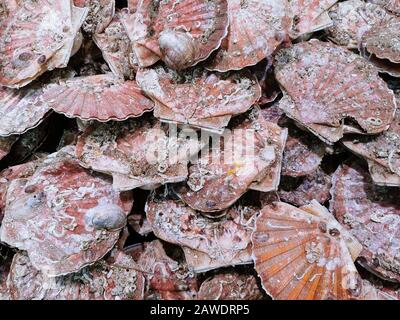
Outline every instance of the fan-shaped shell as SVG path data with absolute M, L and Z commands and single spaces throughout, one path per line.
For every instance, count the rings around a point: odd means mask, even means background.
M 332 182 L 333 186 L 331 191 L 332 197 L 330 204 L 331 210 L 337 218 L 358 240 L 364 246 L 359 261 L 362 265 L 379 276 L 390 280 L 400 282 L 400 272 L 399 251 L 398 246 L 400 234 L 400 203 L 398 195 L 396 191 L 389 188 L 379 187 L 374 185 L 367 171 L 355 162 L 350 165 L 345 164 L 339 167 L 333 176 Z
M 115 0 L 73 0 L 75 6 L 88 8 L 88 15 L 83 23 L 82 27 L 84 31 L 90 34 L 102 33 L 111 22 L 114 16 L 115 12 Z
M 104 32 L 93 35 L 93 39 L 95 43 L 101 50 L 104 58 L 112 71 L 119 79 L 134 79 L 134 71 L 130 64 L 132 49 L 130 41 L 120 18 L 125 14 L 121 12 L 117 12 L 110 24 L 105 28 Z
M 143 0 L 138 3 L 133 30 L 131 37 L 140 67 L 148 67 L 161 59 L 169 66 L 175 69 L 184 69 L 192 66 L 205 59 L 220 46 L 222 40 L 227 34 L 228 23 L 227 0 L 203 1 L 198 2 L 191 0 L 169 1 Z
M 222 133 L 223 129 L 228 123 L 232 115 L 236 115 L 246 111 L 261 97 L 261 89 L 256 78 L 246 73 L 220 74 L 207 72 L 200 69 L 193 69 L 184 73 L 179 74 L 172 70 L 161 66 L 153 69 L 143 69 L 138 71 L 137 76 L 137 82 L 148 96 L 155 101 L 155 105 L 154 115 L 163 121 L 183 123 L 208 130 Z
M 143 93 L 135 81 L 124 81 L 109 73 L 107 74 L 82 77 L 78 77 L 55 84 L 51 84 L 44 88 L 43 100 L 55 111 L 63 114 L 69 117 L 75 117 L 84 120 L 96 120 L 105 122 L 111 120 L 122 121 L 128 118 L 141 116 L 144 112 L 152 110 L 153 104 Z
M 255 216 L 257 212 L 254 208 L 246 207 L 241 207 L 231 208 L 225 216 L 219 220 L 215 220 L 204 216 L 189 207 L 178 201 L 170 200 L 153 200 L 149 199 L 146 205 L 146 214 L 155 235 L 164 240 L 182 246 L 185 253 L 186 260 L 190 268 L 196 272 L 202 272 L 226 266 L 251 263 L 251 252 L 250 237 Z
M 94 210 L 107 204 L 117 206 L 126 214 L 130 211 L 133 201 L 130 194 L 120 194 L 112 189 L 111 181 L 102 176 L 98 176 L 79 166 L 78 162 L 70 154 L 74 149 L 67 148 L 49 156 L 43 162 L 28 179 L 16 179 L 10 182 L 7 193 L 5 213 L 1 228 L 1 240 L 21 250 L 26 250 L 33 265 L 39 270 L 50 276 L 56 276 L 76 272 L 102 258 L 115 244 L 119 237 L 119 231 L 106 225 L 102 228 L 88 224 L 85 215 L 90 210 Z
M 279 300 L 308 299 L 316 300 L 323 299 L 348 299 L 353 297 L 359 290 L 361 280 L 352 260 L 351 251 L 356 256 L 358 252 L 357 243 L 340 225 L 326 209 L 314 201 L 311 205 L 299 209 L 282 202 L 277 202 L 273 205 L 264 207 L 256 222 L 256 229 L 252 236 L 253 254 L 255 261 L 255 268 L 267 293 L 272 297 Z M 357 250 L 349 250 L 349 246 Z
M 93 265 L 73 274 L 53 278 L 48 276 L 35 268 L 28 256 L 22 252 L 16 254 L 13 259 L 8 282 L 12 299 L 19 300 L 36 300 L 40 299 L 47 300 L 139 300 L 143 299 L 144 285 L 144 277 L 133 259 L 122 252 L 118 251 L 113 253 L 113 261 L 108 261 L 102 260 Z
M 198 300 L 259 300 L 264 296 L 258 287 L 255 275 L 242 274 L 235 272 L 228 272 L 230 273 L 218 274 L 206 280 L 201 284 L 198 295 Z
M 228 0 L 229 28 L 229 34 L 223 41 L 221 46 L 213 60 L 208 67 L 211 70 L 215 70 L 223 72 L 230 70 L 239 70 L 247 66 L 255 65 L 261 60 L 270 56 L 280 44 L 288 38 L 288 34 L 291 22 L 288 4 L 286 0 Z
M 285 111 L 286 115 L 292 118 L 327 142 L 332 143 L 338 141 L 344 133 L 351 132 L 374 134 L 387 130 L 393 118 L 396 107 L 393 93 L 382 79 L 378 77 L 377 71 L 368 61 L 345 49 L 332 44 L 313 39 L 307 42 L 299 43 L 288 49 L 281 50 L 276 58 L 275 70 L 277 79 L 285 91 L 285 96 L 280 102 L 280 108 Z M 361 128 L 348 125 L 344 125 L 344 120 L 349 118 L 353 119 Z M 375 101 L 381 101 L 377 105 Z
M 166 131 L 157 123 L 129 121 L 122 124 L 101 125 L 89 127 L 78 140 L 76 154 L 82 165 L 97 171 L 113 175 L 113 187 L 117 190 L 129 190 L 139 187 L 149 187 L 153 189 L 155 185 L 178 182 L 185 180 L 188 174 L 187 164 L 191 156 L 196 155 L 200 149 L 200 143 L 196 140 L 187 140 L 181 137 L 168 136 Z
M 332 21 L 329 16 L 327 11 L 339 0 L 289 0 L 290 7 L 293 20 L 293 24 L 292 29 L 290 33 L 292 38 L 296 38 L 303 35 L 324 29 L 332 25 Z

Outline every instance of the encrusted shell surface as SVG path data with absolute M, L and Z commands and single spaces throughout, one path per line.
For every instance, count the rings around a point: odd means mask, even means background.
M 391 12 L 400 16 L 400 1 L 398 0 L 367 0 L 370 2 L 377 4 L 381 6 L 390 12 Z
M 228 210 L 227 214 L 217 220 L 205 217 L 189 207 L 178 201 L 170 200 L 149 199 L 146 205 L 146 213 L 153 230 L 156 236 L 168 242 L 182 246 L 185 253 L 186 260 L 190 268 L 196 272 L 202 272 L 225 266 L 251 263 L 251 249 L 250 238 L 254 225 L 254 219 L 257 212 L 254 208 L 248 207 L 234 207 Z
M 307 42 L 299 43 L 290 48 L 281 50 L 276 57 L 275 71 L 277 79 L 285 92 L 285 96 L 280 102 L 280 108 L 285 111 L 286 115 L 295 120 L 326 142 L 333 143 L 342 138 L 343 134 L 351 132 L 374 134 L 379 133 L 387 129 L 393 119 L 396 105 L 393 93 L 384 81 L 378 77 L 377 69 L 363 58 L 341 47 L 313 39 Z M 348 124 L 344 125 L 344 120 L 349 118 L 353 119 L 360 128 Z M 377 105 L 375 101 L 381 101 Z
M 111 23 L 115 13 L 115 0 L 73 0 L 75 6 L 88 8 L 88 14 L 86 18 L 83 23 L 82 27 L 84 31 L 90 34 L 95 34 L 103 32 L 107 26 Z
M 308 206 L 299 209 L 282 202 L 278 202 L 272 205 L 264 207 L 257 219 L 255 231 L 252 236 L 253 254 L 255 261 L 255 268 L 267 293 L 275 299 L 310 299 L 314 300 L 325 299 L 347 299 L 352 298 L 359 293 L 361 279 L 353 263 L 351 251 L 356 257 L 359 249 L 356 242 L 325 208 L 315 202 Z
M 138 71 L 137 76 L 137 81 L 143 90 L 155 103 L 154 115 L 163 121 L 183 123 L 208 130 L 222 133 L 223 129 L 228 123 L 232 115 L 236 115 L 247 111 L 261 97 L 261 89 L 256 78 L 247 73 L 241 73 L 221 74 L 204 71 L 198 68 L 179 74 L 176 71 L 159 66 L 153 69 L 143 69 Z
M 140 67 L 147 67 L 162 59 L 166 64 L 175 69 L 184 69 L 192 66 L 205 59 L 220 46 L 222 39 L 226 36 L 228 27 L 227 0 L 208 1 L 176 0 L 167 1 L 149 0 L 143 0 L 138 3 L 138 7 L 134 17 L 133 32 L 131 38 Z
M 122 121 L 128 118 L 141 116 L 144 112 L 151 111 L 153 107 L 152 101 L 145 97 L 142 91 L 135 82 L 130 80 L 124 81 L 118 78 L 111 73 L 99 75 L 78 77 L 72 79 L 49 85 L 44 88 L 43 99 L 50 108 L 69 117 L 75 117 L 84 120 L 96 120 L 104 122 L 112 120 Z
M 190 157 L 198 153 L 201 145 L 197 140 L 188 140 L 180 136 L 168 136 L 167 131 L 157 122 L 155 123 L 131 120 L 120 124 L 116 123 L 90 126 L 78 139 L 76 154 L 80 162 L 84 166 L 113 176 L 113 185 L 116 190 L 130 190 L 136 188 L 183 181 L 187 178 L 188 172 L 187 167 Z
M 331 190 L 332 196 L 330 203 L 331 210 L 337 218 L 358 240 L 364 247 L 358 262 L 369 270 L 388 280 L 400 282 L 399 238 L 400 234 L 400 203 L 397 191 L 390 188 L 381 187 L 374 185 L 367 171 L 359 163 L 353 163 L 349 165 L 345 164 L 338 168 L 333 177 L 332 181 L 333 185 Z
M 259 61 L 272 55 L 275 50 L 283 41 L 287 40 L 291 21 L 288 2 L 284 0 L 228 0 L 229 28 L 228 36 L 224 39 L 219 50 L 208 67 L 209 69 L 224 72 L 230 70 L 239 70 L 245 67 L 257 64 Z
M 230 272 L 228 273 L 218 274 L 204 281 L 199 288 L 198 297 L 199 300 L 258 300 L 264 296 L 258 287 L 256 277 L 253 275 L 241 274 L 236 272 Z
M 12 263 L 8 283 L 12 299 L 17 300 L 130 300 L 139 300 L 143 299 L 144 287 L 144 276 L 132 258 L 122 252 L 118 251 L 113 253 L 112 261 L 102 260 L 73 274 L 55 277 L 49 277 L 45 274 L 34 267 L 27 254 L 20 252 L 15 255 Z
M 117 206 L 127 215 L 131 209 L 133 200 L 130 193 L 121 194 L 114 191 L 110 180 L 102 176 L 96 175 L 78 165 L 78 161 L 71 156 L 73 148 L 67 148 L 47 157 L 29 178 L 21 178 L 12 180 L 7 190 L 5 213 L 1 227 L 1 240 L 21 250 L 26 250 L 33 265 L 50 277 L 76 272 L 102 258 L 115 244 L 119 237 L 119 228 L 121 224 L 118 216 L 116 228 L 110 227 L 109 222 L 114 221 L 112 217 L 103 219 L 104 225 L 88 223 L 85 215 L 90 211 L 100 212 L 105 206 Z M 108 210 L 101 215 L 113 215 L 114 211 Z

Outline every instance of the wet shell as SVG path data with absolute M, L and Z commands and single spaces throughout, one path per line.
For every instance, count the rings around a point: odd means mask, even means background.
M 4 26 L 0 32 L 0 85 L 17 88 L 24 86 L 46 71 L 66 66 L 72 52 L 75 37 L 86 14 L 86 10 L 76 9 L 72 6 L 70 0 L 62 0 L 55 2 L 51 2 L 47 0 L 28 0 L 20 3 L 9 15 L 6 21 L 3 22 Z
M 206 280 L 201 284 L 198 295 L 198 300 L 259 300 L 264 296 L 258 287 L 256 278 L 254 275 L 240 274 L 236 272 L 229 272 L 231 273 L 218 274 Z
M 352 298 L 359 293 L 361 279 L 353 263 L 351 252 L 356 256 L 359 251 L 357 243 L 324 207 L 315 202 L 308 206 L 299 209 L 282 202 L 278 202 L 273 205 L 264 207 L 256 222 L 256 229 L 252 236 L 253 248 L 253 254 L 255 261 L 255 268 L 262 282 L 264 289 L 272 298 L 281 300 L 308 299 L 316 300 L 325 299 L 347 299 Z
M 145 112 L 152 110 L 153 104 L 143 93 L 135 81 L 124 81 L 119 79 L 111 73 L 107 74 L 74 78 L 55 84 L 51 84 L 44 88 L 43 100 L 55 111 L 63 114 L 69 117 L 75 117 L 84 120 L 90 120 L 107 121 L 114 120 L 121 121 L 133 117 L 139 117 Z
M 200 69 L 195 69 L 179 74 L 172 70 L 164 68 L 162 66 L 152 69 L 147 69 L 139 70 L 137 74 L 137 81 L 143 90 L 156 104 L 154 112 L 154 116 L 161 119 L 162 121 L 183 123 L 208 130 L 222 133 L 223 129 L 228 123 L 232 115 L 236 115 L 247 111 L 261 97 L 261 89 L 256 78 L 246 73 L 220 74 L 207 72 Z
M 35 268 L 28 256 L 22 252 L 16 254 L 13 259 L 8 282 L 12 299 L 17 300 L 124 300 L 139 300 L 143 299 L 144 286 L 144 277 L 135 263 L 132 258 L 122 252 L 113 252 L 112 261 L 101 260 L 92 266 L 87 267 L 76 273 L 70 275 L 55 277 L 50 277 Z
M 102 258 L 115 244 L 119 237 L 119 232 L 110 230 L 109 224 L 100 229 L 100 225 L 95 229 L 87 223 L 85 216 L 90 209 L 106 204 L 120 207 L 126 215 L 131 210 L 133 200 L 130 193 L 122 194 L 114 191 L 110 181 L 102 176 L 97 176 L 82 168 L 70 154 L 74 152 L 73 148 L 68 147 L 55 154 L 48 156 L 29 178 L 16 179 L 10 182 L 7 193 L 5 213 L 1 228 L 1 240 L 21 250 L 26 250 L 33 265 L 48 276 L 56 276 L 76 272 Z
M 398 245 L 400 233 L 400 203 L 398 195 L 396 191 L 389 188 L 380 187 L 373 184 L 367 171 L 357 163 L 353 163 L 350 165 L 345 164 L 338 168 L 334 175 L 332 181 L 333 185 L 331 190 L 332 196 L 330 204 L 331 210 L 337 218 L 360 242 L 364 247 L 358 262 L 366 268 L 381 277 L 388 280 L 400 282 L 400 266 Z
M 102 33 L 111 22 L 114 16 L 115 12 L 115 0 L 73 0 L 75 6 L 88 8 L 88 14 L 82 26 L 83 30 L 89 34 L 93 34 Z
M 294 189 L 290 188 L 290 182 L 287 182 L 284 180 L 281 182 L 280 189 L 278 193 L 281 200 L 288 203 L 292 204 L 296 206 L 301 206 L 309 204 L 314 198 L 317 201 L 321 204 L 324 204 L 330 197 L 331 177 L 319 168 L 314 172 L 307 176 L 302 178 L 299 185 L 293 188 Z
M 161 59 L 170 67 L 176 69 L 184 69 L 192 66 L 205 59 L 220 46 L 222 39 L 226 36 L 228 25 L 227 4 L 226 0 L 205 1 L 179 0 L 167 1 L 143 0 L 139 2 L 133 26 L 133 32 L 131 38 L 140 67 L 148 67 Z
M 339 0 L 289 0 L 292 18 L 293 18 L 293 22 L 292 29 L 290 33 L 292 38 L 296 38 L 306 34 L 321 30 L 326 28 L 332 25 L 332 21 L 329 16 L 327 11 Z
M 191 300 L 196 298 L 198 289 L 197 284 L 197 280 L 194 274 L 189 271 L 185 263 L 179 263 L 168 256 L 165 251 L 160 240 L 154 240 L 154 241 L 146 243 L 144 250 L 140 255 L 138 259 L 138 264 L 143 271 L 146 278 L 147 285 L 145 295 L 145 300 Z
M 130 41 L 121 21 L 123 13 L 119 12 L 114 17 L 109 25 L 102 33 L 96 34 L 93 37 L 95 44 L 102 50 L 103 56 L 113 73 L 120 79 L 134 79 L 134 71 L 130 64 L 130 60 L 132 52 Z
M 332 44 L 313 39 L 307 42 L 299 43 L 288 49 L 281 50 L 276 58 L 275 72 L 277 79 L 285 92 L 285 96 L 280 102 L 280 108 L 285 111 L 286 115 L 292 118 L 311 131 L 324 141 L 330 143 L 336 142 L 346 133 L 363 133 L 374 134 L 387 130 L 393 118 L 396 105 L 393 92 L 388 89 L 386 83 L 378 77 L 377 71 L 369 62 L 345 49 Z M 344 120 L 350 118 L 359 125 L 361 129 L 350 124 L 344 124 Z M 379 105 L 373 101 L 380 101 Z
M 8 137 L 0 137 L 0 160 L 4 158 L 10 151 L 14 143 L 17 141 L 18 137 L 19 136 L 10 136 Z
M 209 69 L 224 72 L 230 70 L 239 70 L 247 66 L 255 65 L 260 61 L 270 56 L 280 44 L 288 38 L 288 33 L 291 23 L 289 8 L 287 1 L 279 0 L 228 0 L 229 26 L 229 34 L 223 41 L 221 46 L 212 62 L 208 67 Z
M 146 214 L 155 235 L 160 238 L 168 242 L 182 246 L 185 253 L 186 260 L 190 269 L 196 272 L 204 272 L 209 270 L 231 265 L 247 264 L 251 262 L 251 253 L 250 236 L 253 229 L 255 215 L 257 212 L 254 208 L 246 207 L 238 207 L 230 209 L 226 215 L 218 221 L 204 216 L 179 201 L 169 200 L 155 200 L 149 199 L 146 205 Z
M 131 120 L 122 124 L 115 123 L 90 126 L 78 140 L 76 154 L 82 165 L 93 170 L 113 175 L 113 187 L 117 190 L 129 190 L 140 187 L 150 187 L 162 184 L 184 181 L 187 177 L 188 173 L 187 165 L 190 157 L 197 154 L 200 149 L 200 145 L 197 140 L 187 140 L 180 136 L 168 136 L 164 128 L 158 123 L 153 124 L 145 121 L 140 122 Z

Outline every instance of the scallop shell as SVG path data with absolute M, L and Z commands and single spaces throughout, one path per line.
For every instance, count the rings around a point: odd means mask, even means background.
M 57 276 L 76 272 L 102 258 L 115 244 L 119 237 L 119 230 L 111 230 L 108 225 L 103 228 L 95 228 L 90 224 L 86 223 L 85 215 L 90 210 L 94 210 L 107 204 L 120 207 L 127 216 L 131 208 L 133 200 L 130 193 L 120 194 L 112 189 L 111 181 L 102 176 L 96 175 L 79 166 L 78 161 L 71 156 L 75 149 L 68 147 L 55 154 L 48 156 L 29 178 L 14 179 L 10 184 L 7 192 L 5 213 L 1 228 L 1 240 L 21 250 L 26 250 L 33 265 L 48 276 Z
M 332 21 L 328 14 L 328 10 L 339 0 L 289 0 L 290 8 L 293 21 L 292 29 L 290 33 L 292 38 L 297 38 L 304 35 L 324 29 L 332 25 Z
M 121 79 L 134 79 L 134 71 L 130 64 L 130 58 L 132 53 L 132 49 L 130 41 L 121 20 L 123 13 L 118 11 L 108 26 L 102 33 L 95 34 L 93 37 L 94 42 L 101 50 L 104 58 L 114 75 Z
M 196 298 L 198 289 L 196 277 L 188 271 L 186 264 L 177 262 L 169 257 L 166 253 L 161 242 L 158 239 L 145 244 L 144 252 L 141 253 L 138 260 L 138 263 L 143 271 L 147 281 L 147 289 L 145 293 L 145 300 L 191 300 Z
M 155 235 L 161 239 L 182 246 L 185 253 L 186 260 L 190 269 L 196 272 L 204 272 L 209 270 L 231 265 L 247 264 L 251 262 L 251 251 L 250 238 L 255 216 L 257 212 L 254 208 L 248 207 L 236 207 L 229 209 L 226 215 L 218 220 L 205 217 L 189 207 L 178 201 L 164 199 L 160 200 L 156 199 L 149 199 L 146 205 L 146 214 Z
M 333 217 L 327 210 L 316 202 L 312 202 L 309 206 L 297 208 L 282 202 L 277 202 L 273 205 L 264 207 L 257 219 L 255 231 L 252 236 L 253 254 L 255 261 L 255 268 L 262 282 L 265 291 L 272 297 L 279 300 L 308 299 L 316 300 L 325 299 L 347 299 L 352 298 L 358 293 L 361 280 L 352 260 L 351 251 L 356 257 L 359 252 L 359 245 Z
M 154 116 L 166 122 L 176 122 L 190 125 L 211 131 L 222 133 L 224 128 L 228 123 L 232 115 L 236 115 L 247 111 L 261 97 L 261 89 L 256 78 L 246 73 L 219 74 L 207 72 L 200 69 L 193 69 L 180 74 L 172 70 L 160 66 L 153 69 L 143 69 L 138 71 L 136 80 L 143 90 L 156 104 L 154 112 Z
M 400 64 L 398 63 L 393 63 L 388 60 L 378 58 L 373 55 L 369 55 L 366 57 L 379 71 L 379 72 L 387 74 L 393 77 L 400 78 Z
M 43 273 L 35 268 L 32 262 L 26 254 L 22 252 L 16 254 L 13 259 L 8 282 L 12 299 L 17 300 L 128 300 L 139 300 L 143 299 L 144 285 L 144 278 L 133 259 L 122 252 L 118 251 L 113 254 L 113 261 L 109 261 L 101 260 L 92 266 L 87 267 L 76 273 L 69 275 L 52 278 Z
M 400 15 L 400 1 L 398 0 L 367 0 L 370 2 L 377 4 L 381 6 L 390 12 L 391 12 L 397 15 Z
M 196 155 L 200 149 L 200 143 L 196 140 L 186 140 L 181 136 L 168 136 L 166 130 L 157 123 L 131 121 L 120 124 L 114 123 L 110 125 L 106 124 L 89 127 L 78 140 L 76 152 L 77 157 L 83 166 L 113 176 L 113 187 L 117 190 L 130 190 L 135 188 L 184 181 L 188 174 L 187 164 L 191 156 Z
M 83 23 L 82 27 L 84 31 L 90 34 L 95 34 L 102 33 L 111 22 L 114 16 L 115 12 L 115 0 L 73 0 L 75 6 L 88 8 L 88 15 Z
M 377 70 L 364 59 L 338 46 L 313 39 L 307 42 L 299 43 L 288 49 L 281 50 L 276 58 L 275 72 L 277 79 L 285 92 L 285 96 L 280 102 L 280 108 L 285 111 L 286 115 L 295 120 L 326 142 L 333 143 L 339 140 L 346 133 L 363 133 L 374 134 L 379 133 L 387 129 L 393 119 L 396 106 L 393 92 L 389 90 L 385 82 L 378 77 Z M 344 123 L 345 118 L 352 118 L 361 128 Z M 379 106 L 373 101 L 380 101 Z
M 259 300 L 264 296 L 258 287 L 256 277 L 253 275 L 241 274 L 237 272 L 228 272 L 230 273 L 218 274 L 204 281 L 201 285 L 198 294 L 198 299 L 201 300 Z
M 226 131 L 222 138 L 223 142 L 219 147 L 220 137 L 214 137 L 213 144 L 217 146 L 201 153 L 200 159 L 189 167 L 189 176 L 187 182 L 176 190 L 179 197 L 192 208 L 204 212 L 213 212 L 226 209 L 242 196 L 248 189 L 259 190 L 265 192 L 277 189 L 279 184 L 282 155 L 287 133 L 285 129 L 281 129 L 275 124 L 264 121 L 257 109 L 253 109 L 246 117 L 244 121 L 233 127 L 233 131 Z
M 228 0 L 229 28 L 229 34 L 223 41 L 221 47 L 217 52 L 216 56 L 208 67 L 209 69 L 223 72 L 231 70 L 239 70 L 245 67 L 254 65 L 265 58 L 271 56 L 280 43 L 286 40 L 291 23 L 289 16 L 289 7 L 287 1 L 265 0 Z
M 9 136 L 7 137 L 0 137 L 0 160 L 4 158 L 10 151 L 14 143 L 17 141 L 18 137 L 19 136 Z
M 80 27 L 79 23 L 86 14 L 86 10 L 73 9 L 70 0 L 62 0 L 55 2 L 51 2 L 47 0 L 28 0 L 18 4 L 3 23 L 4 27 L 0 30 L 0 85 L 16 88 L 24 86 L 46 71 L 66 66 L 72 51 L 75 37 Z
M 316 171 L 309 175 L 302 178 L 299 184 L 292 189 L 287 190 L 288 186 L 290 182 L 285 183 L 285 179 L 281 182 L 280 189 L 278 193 L 281 200 L 296 206 L 301 206 L 309 204 L 313 199 L 317 201 L 321 204 L 324 204 L 330 197 L 331 180 L 331 176 L 325 173 L 322 169 L 318 168 Z
M 78 77 L 55 84 L 51 84 L 44 88 L 43 100 L 55 111 L 63 114 L 69 117 L 75 117 L 84 120 L 96 120 L 104 122 L 112 120 L 122 121 L 132 117 L 139 117 L 145 112 L 152 110 L 153 104 L 149 99 L 145 97 L 135 81 L 122 81 L 109 72 L 108 74 L 82 77 Z
M 175 69 L 184 69 L 193 66 L 199 62 L 204 60 L 215 50 L 220 46 L 222 39 L 226 36 L 228 27 L 227 0 L 206 1 L 180 0 L 167 1 L 147 0 L 140 0 L 135 16 L 134 31 L 131 37 L 140 67 L 148 67 L 161 59 L 169 66 Z
M 400 282 L 400 265 L 398 257 L 398 244 L 400 235 L 399 231 L 400 217 L 400 204 L 398 194 L 390 188 L 379 187 L 374 185 L 367 171 L 357 163 L 353 163 L 350 165 L 345 164 L 338 168 L 334 175 L 333 174 L 330 207 L 337 218 L 360 242 L 364 247 L 358 262 L 366 268 L 381 277 L 388 280 Z

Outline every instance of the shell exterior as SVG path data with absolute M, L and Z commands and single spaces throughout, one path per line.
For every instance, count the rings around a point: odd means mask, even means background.
M 143 113 L 153 109 L 153 103 L 146 97 L 138 86 L 135 81 L 124 81 L 109 73 L 101 75 L 78 77 L 55 84 L 51 84 L 44 88 L 43 100 L 55 111 L 63 114 L 69 117 L 75 117 L 84 120 L 96 120 L 104 122 L 112 120 L 121 121 L 133 117 L 140 117 Z
M 291 38 L 297 38 L 306 34 L 324 29 L 332 25 L 332 21 L 327 13 L 328 11 L 338 0 L 289 0 L 290 7 L 293 20 L 293 24 L 291 32 Z
M 226 209 L 235 202 L 249 189 L 264 191 L 276 190 L 279 184 L 282 155 L 287 132 L 276 125 L 265 121 L 255 108 L 247 115 L 245 120 L 223 136 L 223 145 L 218 146 L 202 153 L 199 160 L 189 166 L 189 176 L 186 184 L 177 189 L 178 196 L 187 204 L 194 209 L 204 212 L 213 212 Z
M 264 207 L 257 219 L 255 231 L 252 236 L 253 254 L 255 261 L 255 268 L 267 293 L 275 299 L 283 300 L 306 299 L 318 300 L 331 299 L 350 299 L 360 293 L 360 278 L 352 260 L 350 245 L 356 243 L 325 208 L 315 202 L 303 208 L 297 208 L 282 202 L 277 202 L 272 205 Z
M 327 174 L 321 169 L 317 167 L 317 170 L 311 174 L 303 178 L 299 185 L 292 190 L 286 190 L 284 181 L 282 181 L 279 192 L 278 193 L 281 200 L 296 206 L 301 206 L 309 204 L 313 200 L 317 200 L 320 204 L 324 204 L 330 197 L 331 180 L 331 176 Z
M 261 95 L 261 89 L 256 78 L 246 73 L 219 74 L 207 72 L 200 69 L 193 69 L 183 73 L 179 74 L 173 70 L 161 66 L 151 69 L 143 69 L 138 71 L 136 80 L 145 93 L 155 102 L 154 116 L 161 119 L 162 121 L 182 123 L 212 131 L 222 133 L 223 129 L 228 123 L 232 115 L 236 115 L 247 111 L 253 104 L 257 102 Z
M 201 284 L 198 295 L 198 300 L 259 300 L 264 296 L 258 287 L 255 275 L 242 274 L 235 272 L 228 272 L 230 273 L 218 274 L 206 280 Z
M 88 15 L 83 23 L 82 27 L 84 31 L 90 34 L 95 34 L 102 33 L 107 27 L 111 22 L 114 16 L 115 12 L 115 0 L 73 0 L 75 6 L 88 8 Z
M 367 0 L 370 2 L 377 4 L 381 6 L 390 12 L 400 16 L 400 1 L 398 0 Z
M 134 71 L 130 64 L 130 59 L 132 52 L 132 48 L 127 34 L 121 20 L 123 13 L 119 11 L 114 17 L 110 24 L 108 25 L 102 33 L 95 34 L 93 37 L 94 42 L 101 50 L 104 58 L 113 73 L 120 79 L 134 79 Z
M 166 1 L 150 0 L 140 0 L 135 16 L 134 27 L 134 32 L 131 37 L 140 67 L 148 67 L 161 59 L 174 69 L 184 69 L 192 66 L 205 59 L 220 46 L 222 39 L 226 36 L 228 27 L 227 0 L 203 1 L 198 2 L 191 0 Z
M 96 175 L 79 166 L 78 161 L 71 156 L 74 150 L 68 147 L 55 154 L 48 156 L 29 178 L 21 178 L 12 180 L 7 191 L 5 213 L 1 228 L 1 240 L 21 250 L 26 250 L 33 265 L 48 276 L 57 276 L 76 272 L 102 258 L 115 244 L 119 237 L 119 232 L 107 227 L 101 228 L 95 228 L 85 220 L 85 214 L 93 208 L 110 204 L 117 206 L 127 215 L 131 209 L 133 201 L 130 193 L 121 194 L 114 191 L 110 180 L 102 176 Z
M 66 66 L 72 51 L 75 37 L 80 27 L 81 23 L 87 12 L 86 10 L 74 9 L 70 0 L 61 0 L 56 2 L 45 0 L 28 0 L 19 3 L 9 14 L 0 31 L 0 85 L 16 88 L 24 86 L 46 71 Z
M 400 268 L 398 244 L 400 235 L 400 203 L 398 194 L 389 188 L 380 187 L 373 184 L 367 171 L 357 163 L 352 163 L 350 166 L 346 164 L 338 168 L 334 175 L 333 174 L 330 207 L 337 218 L 358 240 L 362 244 L 364 249 L 361 254 L 359 261 L 360 264 L 384 279 L 400 282 Z
M 208 67 L 209 69 L 223 72 L 231 70 L 239 70 L 247 66 L 251 66 L 256 64 L 263 59 L 271 56 L 280 43 L 287 39 L 291 22 L 287 0 L 228 0 L 229 28 L 229 34 L 223 41 L 221 46 L 212 62 Z
M 371 134 L 379 133 L 387 129 L 393 119 L 396 105 L 393 93 L 383 80 L 379 78 L 377 70 L 369 62 L 345 49 L 332 44 L 313 39 L 307 42 L 299 43 L 288 49 L 281 50 L 276 58 L 275 72 L 277 79 L 285 92 L 285 96 L 280 102 L 280 107 L 286 114 L 317 135 L 323 140 L 329 143 L 337 142 L 346 132 L 359 132 Z M 358 124 L 363 131 L 356 127 L 344 124 L 345 118 L 351 118 Z M 379 106 L 373 101 L 380 101 Z
M 360 47 L 362 35 L 376 25 L 384 24 L 394 18 L 381 7 L 372 3 L 367 3 L 361 0 L 348 0 L 346 1 L 337 3 L 330 11 L 329 14 L 333 22 L 333 26 L 327 29 L 327 32 L 331 40 L 340 45 L 345 46 L 350 49 L 356 49 Z
M 193 273 L 189 272 L 185 263 L 179 263 L 168 256 L 165 251 L 162 244 L 159 240 L 154 240 L 154 241 L 146 243 L 144 250 L 139 256 L 137 263 L 143 271 L 147 281 L 145 296 L 145 300 L 191 300 L 196 298 L 198 289 L 197 286 L 197 280 Z
M 22 252 L 16 254 L 13 259 L 8 282 L 12 299 L 19 300 L 131 300 L 139 300 L 143 299 L 144 287 L 144 277 L 142 273 L 132 258 L 122 252 L 118 251 L 113 253 L 112 261 L 101 260 L 92 266 L 87 267 L 76 273 L 69 275 L 51 278 L 35 268 L 28 256 Z
M 146 214 L 155 235 L 160 238 L 168 242 L 182 246 L 185 253 L 186 260 L 190 269 L 196 272 L 202 272 L 226 266 L 251 263 L 251 249 L 250 238 L 255 216 L 257 212 L 254 208 L 248 207 L 237 207 L 229 209 L 227 213 L 221 219 L 217 220 L 205 217 L 189 207 L 178 201 L 170 200 L 154 200 L 150 199 L 146 204 Z
M 190 157 L 197 154 L 201 147 L 198 141 L 188 140 L 181 137 L 168 136 L 166 130 L 159 123 L 141 122 L 131 120 L 122 124 L 105 124 L 89 127 L 78 140 L 76 155 L 80 162 L 84 166 L 113 176 L 113 185 L 116 190 L 130 190 L 135 188 L 184 181 L 189 173 L 187 167 Z
M 4 158 L 10 151 L 14 143 L 17 141 L 18 137 L 19 136 L 9 136 L 7 137 L 0 137 L 0 160 Z

